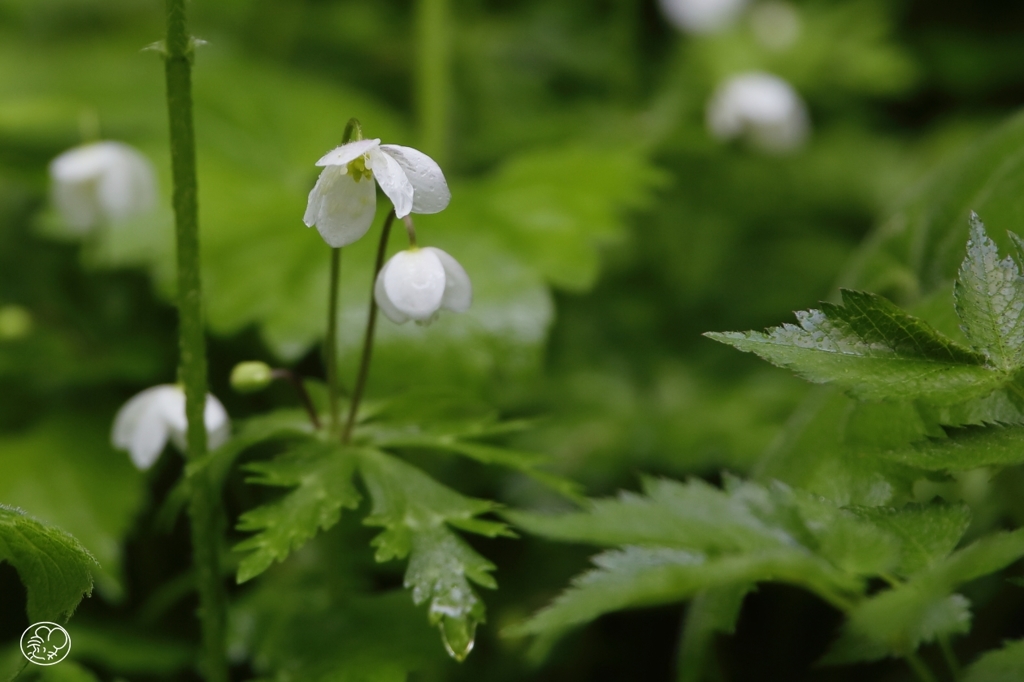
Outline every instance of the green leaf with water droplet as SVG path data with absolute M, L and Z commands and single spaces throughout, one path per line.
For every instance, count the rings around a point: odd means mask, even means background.
M 869 293 L 843 289 L 842 294 L 843 305 L 823 303 L 820 309 L 797 312 L 799 325 L 786 324 L 764 332 L 707 333 L 708 337 L 747 352 L 752 352 L 777 365 L 791 369 L 808 380 L 818 383 L 835 382 L 861 399 L 922 399 L 942 403 L 962 402 L 968 397 L 986 394 L 1006 381 L 1005 374 L 987 366 L 985 356 L 956 344 L 923 321 L 906 313 L 885 298 Z
M 970 238 L 967 244 L 967 254 L 961 266 L 954 290 L 954 299 L 957 313 L 963 324 L 963 330 L 975 348 L 987 356 L 991 365 L 1006 372 L 1013 372 L 1024 366 L 1024 283 L 1018 265 L 1010 255 L 1001 259 L 996 244 L 989 238 L 979 217 L 972 212 L 970 218 Z
M 302 443 L 269 461 L 249 464 L 245 468 L 255 474 L 247 480 L 258 485 L 294 488 L 280 499 L 245 512 L 239 519 L 238 529 L 258 533 L 235 546 L 235 551 L 249 552 L 239 563 L 237 582 L 242 583 L 262 573 L 275 561 L 281 561 L 321 530 L 327 530 L 339 521 L 342 508 L 355 508 L 361 498 L 352 481 L 358 451 L 338 443 L 313 441 Z
M 41 523 L 17 509 L 0 504 L 0 560 L 10 563 L 16 570 L 27 591 L 27 616 L 30 622 L 66 622 L 83 597 L 91 594 L 93 583 L 92 573 L 98 565 L 91 554 L 71 535 L 55 527 Z
M 497 505 L 493 502 L 465 497 L 437 482 L 419 469 L 383 452 L 367 449 L 360 451 L 360 472 L 373 503 L 372 513 L 364 520 L 367 525 L 381 526 L 385 529 L 373 541 L 378 561 L 410 557 L 403 584 L 411 590 L 415 604 L 429 603 L 428 617 L 431 624 L 439 626 L 446 647 L 454 658 L 462 661 L 472 649 L 476 625 L 484 621 L 485 611 L 483 602 L 472 587 L 471 582 L 493 589 L 497 586 L 490 573 L 496 567 L 479 554 L 448 527 L 452 526 L 489 537 L 514 536 L 505 524 L 478 518 L 482 514 L 495 510 Z

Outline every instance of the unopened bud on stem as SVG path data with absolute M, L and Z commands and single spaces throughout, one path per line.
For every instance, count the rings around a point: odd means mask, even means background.
M 241 393 L 252 393 L 260 391 L 269 386 L 273 379 L 273 371 L 269 365 L 260 361 L 248 361 L 237 364 L 231 372 L 230 383 L 233 389 Z

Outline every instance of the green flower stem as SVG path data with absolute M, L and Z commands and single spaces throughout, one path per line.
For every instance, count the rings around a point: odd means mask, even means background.
M 940 635 L 938 639 L 945 661 L 954 680 L 959 680 L 962 674 L 962 670 L 958 659 L 951 645 L 949 635 Z
M 287 369 L 279 368 L 272 370 L 271 375 L 272 379 L 279 379 L 287 381 L 294 389 L 309 417 L 312 425 L 316 430 L 321 429 L 321 424 L 315 407 L 309 394 L 304 385 L 302 377 L 294 372 Z
M 329 287 L 329 296 L 327 326 L 324 347 L 324 358 L 328 391 L 331 433 L 337 433 L 340 425 L 339 394 L 339 388 L 337 372 L 337 345 L 338 305 L 340 278 L 341 248 L 332 248 Z
M 917 677 L 922 682 L 937 682 L 937 679 L 924 661 L 915 653 L 905 655 L 904 659 Z
M 337 434 L 340 426 L 339 394 L 340 390 L 337 373 L 337 355 L 338 307 L 340 280 L 341 248 L 333 248 L 331 256 L 327 326 L 324 345 L 324 359 L 327 383 L 331 433 Z M 357 118 L 350 118 L 345 127 L 341 144 L 363 139 L 361 125 Z
M 403 218 L 403 223 L 405 227 L 409 241 L 410 247 L 415 248 L 417 247 L 417 238 L 415 229 L 411 215 L 409 215 Z
M 184 0 L 166 0 L 167 24 L 165 65 L 173 182 L 173 206 L 176 220 L 180 359 L 179 377 L 184 385 L 186 400 L 188 458 L 196 462 L 206 455 L 207 443 L 204 415 L 207 390 L 207 367 L 201 292 L 196 170 L 191 81 L 192 40 L 188 33 Z M 228 674 L 225 653 L 225 625 L 226 603 L 221 577 L 219 552 L 222 523 L 219 499 L 203 467 L 196 467 L 188 482 L 193 557 L 198 583 L 203 646 L 201 668 L 207 682 L 227 682 Z
M 361 358 L 356 382 L 353 391 L 342 439 L 344 443 L 350 442 L 359 406 L 364 391 L 371 359 L 373 342 L 378 309 L 375 301 L 374 290 L 376 279 L 383 266 L 389 237 L 392 224 L 395 218 L 395 213 L 393 209 L 388 215 L 383 227 L 377 254 L 373 278 L 370 289 L 370 305 Z
M 416 7 L 416 53 L 415 94 L 420 143 L 421 147 L 444 167 L 447 148 L 447 129 L 449 117 L 451 82 L 450 51 L 450 15 L 449 0 L 418 0 Z

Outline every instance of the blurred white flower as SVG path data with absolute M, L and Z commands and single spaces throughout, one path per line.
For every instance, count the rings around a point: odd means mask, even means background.
M 770 152 L 783 152 L 799 147 L 809 134 L 809 120 L 805 105 L 797 93 L 785 80 L 769 74 L 757 72 L 749 72 L 732 77 L 718 88 L 708 104 L 706 112 L 707 125 L 712 135 L 724 140 L 745 136 L 757 147 Z
M 187 448 L 187 421 L 185 411 L 185 397 L 183 389 L 177 385 L 159 385 L 145 390 L 132 397 L 117 413 L 112 430 L 112 441 L 115 448 L 128 451 L 135 466 L 141 470 L 150 468 L 162 452 L 169 439 L 183 454 Z M 230 420 L 220 400 L 208 393 L 203 415 L 208 437 L 208 447 L 212 450 L 226 442 L 230 434 Z
M 127 144 L 111 141 L 101 141 L 73 148 L 56 157 L 49 165 L 52 201 L 67 227 L 77 232 L 85 232 L 100 224 L 124 219 L 151 209 L 156 201 L 156 184 L 154 171 L 149 161 L 138 151 Z
M 381 145 L 379 139 L 352 141 L 334 149 L 315 164 L 324 168 L 309 196 L 303 223 L 310 227 L 315 225 L 323 238 L 331 247 L 341 247 L 355 242 L 367 232 L 374 218 L 376 195 L 372 175 L 393 204 L 397 218 L 402 218 L 412 213 L 427 214 L 441 212 L 450 202 L 450 192 L 443 174 L 437 163 L 418 150 L 398 145 Z
M 692 33 L 711 33 L 722 30 L 732 23 L 746 6 L 749 0 L 659 0 L 661 8 L 667 20 L 681 31 Z
M 791 46 L 799 36 L 801 29 L 801 22 L 799 14 L 796 8 L 787 2 L 772 0 L 757 4 L 750 12 L 750 23 L 755 39 L 765 48 L 775 51 L 781 51 Z
M 435 319 L 441 308 L 459 312 L 468 310 L 472 301 L 472 286 L 467 273 L 457 261 L 444 251 L 433 247 L 424 247 L 398 252 L 382 268 L 376 280 L 374 294 L 377 304 L 385 315 L 394 322 L 401 324 L 411 319 L 421 324 L 428 324 Z

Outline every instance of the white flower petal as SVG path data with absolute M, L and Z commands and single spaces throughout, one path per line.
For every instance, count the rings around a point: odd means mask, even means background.
M 382 190 L 394 205 L 396 217 L 400 219 L 408 215 L 412 211 L 414 189 L 401 166 L 395 159 L 376 148 L 367 153 L 370 162 L 368 165 Z
M 451 195 L 446 180 L 438 164 L 426 154 L 409 147 L 385 144 L 380 146 L 381 151 L 390 156 L 401 166 L 414 190 L 412 212 L 419 214 L 428 214 L 440 212 L 449 205 Z
M 121 220 L 146 211 L 153 207 L 156 201 L 156 184 L 154 171 L 146 158 L 130 147 L 112 142 L 117 146 L 114 155 L 117 160 L 112 162 L 100 177 L 96 188 L 100 204 L 106 217 L 111 220 Z
M 160 385 L 142 391 L 127 402 L 117 413 L 112 431 L 112 442 L 117 449 L 128 450 L 133 463 L 141 470 L 148 469 L 157 459 L 166 445 L 169 434 L 168 411 L 172 414 L 179 410 L 184 420 L 184 397 L 179 388 L 172 385 Z
M 207 448 L 212 451 L 224 444 L 230 437 L 230 421 L 226 410 L 221 402 L 214 396 L 208 392 L 204 412 L 204 421 L 208 436 Z
M 384 292 L 395 308 L 412 319 L 419 321 L 429 320 L 440 307 L 445 287 L 445 272 L 440 260 L 432 251 L 419 249 L 399 252 L 389 261 L 390 265 L 383 277 Z
M 430 251 L 436 255 L 444 268 L 445 276 L 445 288 L 440 307 L 457 312 L 465 312 L 470 308 L 472 301 L 472 284 L 466 271 L 454 258 L 444 251 L 435 247 L 424 247 L 423 251 Z
M 693 33 L 712 33 L 724 29 L 735 19 L 748 3 L 749 0 L 660 0 L 661 8 L 667 20 L 680 30 Z
M 729 139 L 744 135 L 765 151 L 781 152 L 796 148 L 807 138 L 809 125 L 806 108 L 796 91 L 784 80 L 768 73 L 752 72 L 734 76 L 717 89 L 707 107 L 707 125 L 712 134 L 721 139 Z
M 357 181 L 345 172 L 345 166 L 332 166 L 324 169 L 310 193 L 304 221 L 307 226 L 316 226 L 323 239 L 332 247 L 343 247 L 356 241 L 368 231 L 374 218 L 376 195 L 372 180 L 364 178 Z
M 367 139 L 350 142 L 342 145 L 327 153 L 316 162 L 315 166 L 345 166 L 372 149 L 376 149 L 380 143 L 380 139 Z
M 397 324 L 402 324 L 408 321 L 409 317 L 396 308 L 387 295 L 384 284 L 385 274 L 391 264 L 390 259 L 381 269 L 375 282 L 374 291 L 374 297 L 377 304 L 381 311 L 393 322 Z

